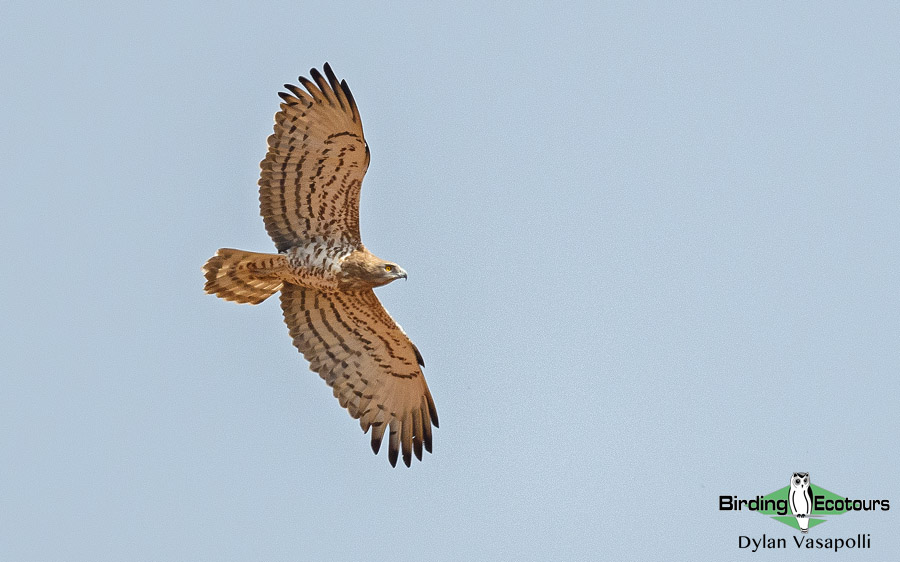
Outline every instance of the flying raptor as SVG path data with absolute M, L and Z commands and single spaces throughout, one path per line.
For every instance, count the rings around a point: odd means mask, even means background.
M 399 265 L 376 257 L 361 242 L 358 219 L 360 188 L 370 157 L 357 106 L 345 80 L 339 81 L 326 62 L 323 75 L 315 69 L 310 70 L 311 80 L 300 76 L 301 87 L 286 85 L 279 111 L 275 115 L 274 133 L 268 139 L 268 151 L 261 165 L 259 185 L 261 215 L 278 253 L 259 253 L 223 248 L 205 263 L 206 292 L 237 303 L 259 304 L 279 290 L 284 319 L 294 343 L 315 371 L 333 388 L 334 395 L 366 433 L 371 429 L 371 447 L 377 455 L 387 430 L 389 462 L 395 467 L 400 451 L 406 466 L 410 466 L 412 453 L 421 461 L 423 449 L 432 452 L 432 425 L 439 426 L 435 406 L 421 369 L 425 364 L 419 351 L 379 302 L 372 289 L 408 276 Z

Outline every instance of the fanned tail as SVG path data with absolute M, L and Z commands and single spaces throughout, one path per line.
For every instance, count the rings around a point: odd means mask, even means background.
M 206 292 L 227 300 L 241 303 L 258 304 L 282 288 L 283 282 L 279 273 L 288 266 L 285 256 L 278 254 L 258 253 L 226 248 L 222 248 L 202 266 L 207 281 L 204 288 Z

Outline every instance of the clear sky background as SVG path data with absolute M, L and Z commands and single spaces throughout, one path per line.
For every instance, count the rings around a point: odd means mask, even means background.
M 4 3 L 0 23 L 0 238 L 3 250 L 0 311 L 0 561 L 472 560 L 725 560 L 739 557 L 738 535 L 787 537 L 791 549 L 755 554 L 766 559 L 797 559 L 791 529 L 756 513 L 718 511 L 718 495 L 752 498 L 786 486 L 793 471 L 810 471 L 813 483 L 851 498 L 891 500 L 891 511 L 842 514 L 810 532 L 815 539 L 871 533 L 871 550 L 836 555 L 802 551 L 803 559 L 889 560 L 900 557 L 898 440 L 900 429 L 900 11 L 896 3 L 609 3 L 516 3 L 182 2 Z M 204 295 L 201 264 L 220 247 L 272 251 L 259 214 L 256 183 L 282 84 L 328 61 L 351 84 L 373 156 L 362 194 L 362 237 L 374 253 L 403 265 L 410 279 L 379 289 L 378 295 L 420 348 L 440 417 L 433 453 L 412 467 L 392 469 L 292 346 L 276 298 L 251 308 Z

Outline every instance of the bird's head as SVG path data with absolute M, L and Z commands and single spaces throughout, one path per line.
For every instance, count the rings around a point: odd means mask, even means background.
M 341 287 L 347 289 L 356 289 L 366 287 L 380 287 L 400 278 L 407 279 L 407 273 L 398 264 L 380 259 L 363 248 L 350 255 L 343 261 L 341 275 Z
M 397 279 L 407 279 L 407 273 L 397 264 L 383 261 L 379 264 L 374 272 L 373 279 L 376 283 L 375 286 L 381 286 L 389 283 Z

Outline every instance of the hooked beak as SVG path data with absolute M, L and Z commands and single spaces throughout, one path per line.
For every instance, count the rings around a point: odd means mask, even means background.
M 400 278 L 407 279 L 407 272 L 401 268 L 398 267 L 397 276 L 397 278 Z

